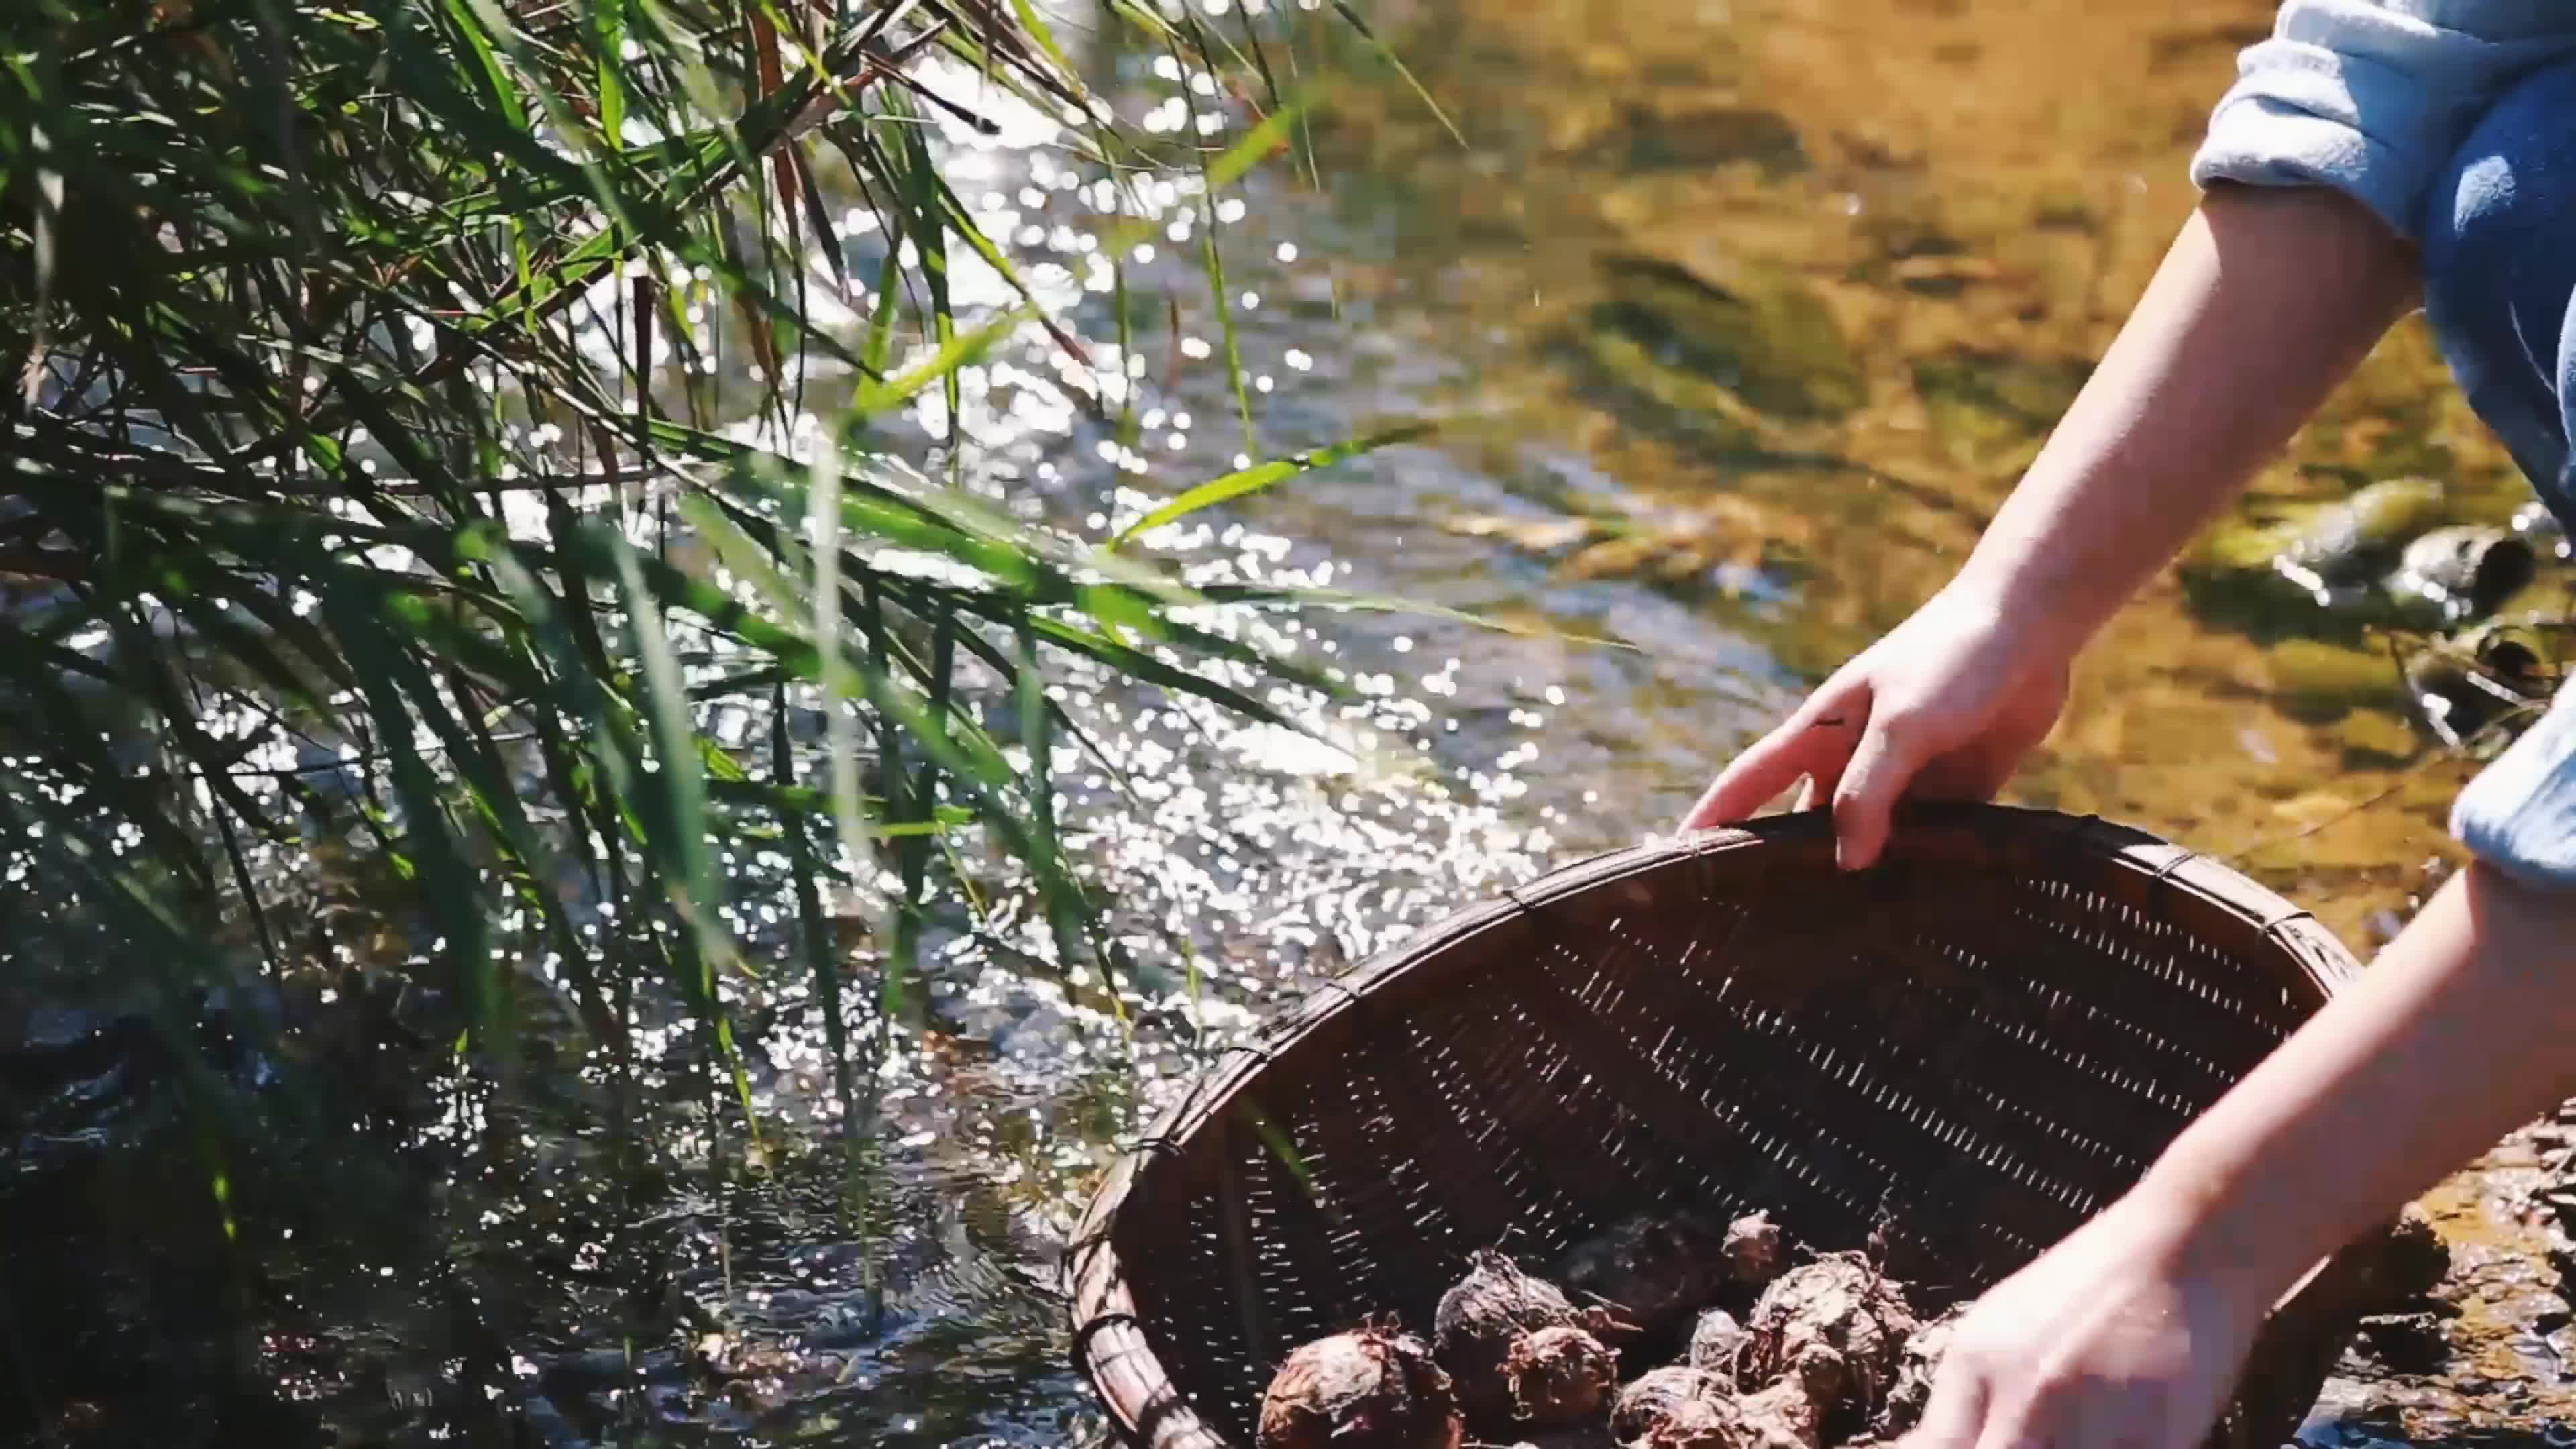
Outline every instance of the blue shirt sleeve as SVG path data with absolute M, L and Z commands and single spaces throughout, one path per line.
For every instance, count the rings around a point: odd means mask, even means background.
M 2278 9 L 2273 35 L 2241 53 L 2237 81 L 2220 97 L 2190 168 L 2193 181 L 2204 187 L 2219 181 L 2271 186 L 2320 185 L 2338 189 L 2364 204 L 2403 238 L 2419 240 L 2425 192 L 2491 101 L 2517 78 L 2552 61 L 2576 59 L 2576 4 L 2566 0 L 2289 0 Z
M 2545 714 L 2471 781 L 2455 800 L 2449 826 L 2454 836 L 2476 857 L 2527 886 L 2548 890 L 2576 890 L 2576 683 L 2563 687 Z

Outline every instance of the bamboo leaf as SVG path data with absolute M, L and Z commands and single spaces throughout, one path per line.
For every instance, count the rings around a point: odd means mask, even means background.
M 1429 426 L 1407 426 L 1233 472 L 1192 488 L 1143 516 L 1116 535 L 1114 546 L 1206 508 L 1267 489 L 1296 476 L 1383 448 L 1429 434 Z
M 417 748 L 414 715 L 388 672 L 375 663 L 376 651 L 359 650 L 354 658 L 360 686 L 391 758 L 392 782 L 401 802 L 410 858 L 446 935 L 446 953 L 457 988 L 472 1005 L 475 1020 L 485 1028 L 506 1035 L 505 1007 L 489 944 L 488 916 L 474 869 L 448 815 L 440 784 Z M 366 616 L 365 605 L 342 586 L 325 595 L 324 605 L 343 639 L 380 637 Z
M 622 539 L 609 534 L 607 544 L 641 670 L 654 763 L 648 797 L 656 803 L 655 815 L 667 837 L 666 851 L 677 868 L 676 884 L 691 923 L 704 936 L 716 931 L 718 897 L 707 839 L 703 763 L 689 716 L 682 675 L 662 623 L 659 598 L 646 586 L 632 549 Z
M 849 409 L 858 418 L 877 418 L 911 400 L 934 383 L 954 384 L 956 371 L 980 361 L 994 346 L 1014 332 L 1031 314 L 1025 309 L 1012 309 L 964 336 L 944 332 L 941 346 L 934 355 L 899 376 L 885 381 L 865 383 L 857 390 Z
M 1206 164 L 1204 175 L 1211 193 L 1233 186 L 1269 155 L 1286 145 L 1311 104 L 1303 98 L 1293 97 L 1281 101 L 1272 112 Z
M 890 364 L 893 326 L 900 294 L 901 276 L 897 239 L 889 235 L 887 252 L 881 264 L 877 279 L 873 306 L 862 356 L 864 372 L 871 378 L 882 378 Z

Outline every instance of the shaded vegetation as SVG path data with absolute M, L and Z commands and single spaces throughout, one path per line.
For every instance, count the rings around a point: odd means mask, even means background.
M 1043 337 L 1053 375 L 1027 379 L 1103 439 L 1133 440 L 1127 278 L 1109 260 L 1121 345 L 1085 343 L 985 232 L 946 174 L 945 132 L 994 133 L 987 102 L 1060 123 L 1067 152 L 1115 194 L 1167 177 L 1204 207 L 1295 140 L 1298 114 L 1256 32 L 1111 0 L 1098 20 L 1140 46 L 1246 79 L 1233 129 L 1162 137 L 1116 119 L 1026 0 L 346 0 L 28 0 L 0 16 L 0 426 L 0 1012 L 13 1122 L 41 1136 L 64 1083 L 104 1072 L 139 1102 L 175 1104 L 144 1158 L 82 1159 L 68 1195 L 11 1204 L 16 1221 L 78 1223 L 81 1199 L 150 1200 L 206 1314 L 267 1315 L 298 1256 L 233 1247 L 246 1213 L 335 1235 L 350 1270 L 401 1256 L 363 1238 L 452 1166 L 423 1129 L 505 1138 L 514 1118 L 578 1122 L 629 1206 L 669 1149 L 640 1144 L 633 1087 L 660 1077 L 648 1033 L 682 1034 L 706 1158 L 760 1167 L 765 1147 L 726 984 L 747 972 L 804 973 L 826 1029 L 841 1161 L 821 1175 L 845 1229 L 878 1213 L 876 1083 L 936 931 L 982 932 L 1113 1012 L 1123 962 L 1059 841 L 1059 772 L 1106 768 L 1049 690 L 1067 663 L 1293 728 L 1270 684 L 1339 687 L 1223 628 L 1219 608 L 1297 603 L 1278 591 L 1197 592 L 1135 552 L 1161 526 L 1376 445 L 1261 458 L 1212 224 L 1200 249 L 1246 438 L 1242 468 L 1087 535 L 1044 524 L 963 424 L 968 385 L 1011 345 Z M 8 1355 L 29 1405 L 62 1405 L 142 1371 L 129 1344 L 52 1344 L 15 1313 Z M 461 1324 L 501 1312 L 471 1262 L 404 1262 Z M 508 1334 L 458 1331 L 461 1393 L 512 1383 Z M 1103 203 L 1097 255 L 1123 257 L 1151 211 Z M 977 911 L 976 876 L 1024 882 L 1027 918 Z M 666 1304 L 621 1309 L 645 1337 L 678 1331 Z M 314 1195 L 371 1201 L 380 1216 L 319 1214 Z M 1001 288 L 998 306 L 957 295 L 968 272 Z M 68 1287 L 13 1281 L 20 1306 Z

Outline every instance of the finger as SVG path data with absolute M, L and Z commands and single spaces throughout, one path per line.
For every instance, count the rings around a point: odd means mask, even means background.
M 2018 761 L 2000 757 L 2000 752 L 1974 749 L 1927 761 L 1915 771 L 1905 795 L 1909 799 L 1969 802 L 1991 801 L 2014 773 Z
M 1892 1449 L 1976 1449 L 1986 1430 L 1990 1395 L 1985 1377 L 1954 1361 L 1947 1370 L 1936 1374 L 1933 1390 L 1918 1426 L 1896 1442 Z
M 1838 725 L 1784 724 L 1751 746 L 1724 769 L 1685 818 L 1685 830 L 1732 824 L 1745 819 L 1799 780 L 1827 771 L 1840 772 L 1840 757 L 1848 754 L 1858 732 Z
M 2106 1442 L 2121 1449 L 2138 1449 L 2146 1442 L 2123 1430 L 2107 1441 L 2090 1439 L 2026 1421 L 1989 1414 L 1974 1449 L 2093 1449 L 2094 1444 Z
M 1875 861 L 1883 848 L 1894 809 L 1919 764 L 1918 752 L 1906 732 L 1890 728 L 1886 720 L 1874 717 L 1844 769 L 1833 798 L 1838 865 L 1847 870 L 1863 869 Z
M 1860 722 L 1856 722 L 1850 733 L 1850 742 L 1854 749 L 1845 751 L 1824 770 L 1809 777 L 1809 796 L 1802 804 L 1801 809 L 1829 806 L 1838 792 L 1857 747 L 1864 735 Z
M 1812 774 L 1803 779 L 1793 808 L 1795 812 L 1804 813 L 1815 808 L 1820 793 L 1817 778 Z
M 1800 779 L 1830 770 L 1838 773 L 1854 742 L 1867 708 L 1867 687 L 1857 684 L 1818 693 L 1781 725 L 1739 755 L 1720 774 L 1685 817 L 1684 830 L 1736 823 Z

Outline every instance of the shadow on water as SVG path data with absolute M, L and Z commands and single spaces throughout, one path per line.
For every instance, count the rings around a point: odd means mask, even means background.
M 1348 36 L 1317 30 L 1308 59 L 1348 82 L 1314 124 L 1324 195 L 1265 172 L 1222 234 L 1256 426 L 1273 452 L 1425 417 L 1448 434 L 1240 505 L 1172 546 L 1201 581 L 1348 585 L 1623 643 L 1604 648 L 1399 615 L 1329 614 L 1289 636 L 1358 680 L 1354 739 L 1417 763 L 1384 772 L 1077 675 L 1064 699 L 1134 778 L 1077 777 L 1067 847 L 1108 887 L 1133 981 L 1054 980 L 989 944 L 1035 924 L 1005 873 L 934 942 L 922 1001 L 882 1063 L 884 1150 L 856 1162 L 835 1149 L 819 1008 L 800 977 L 745 982 L 737 1010 L 763 1136 L 742 1135 L 685 1013 L 648 1001 L 608 1034 L 530 1004 L 531 1069 L 502 1090 L 456 1065 L 452 1006 L 367 969 L 203 1001 L 196 1029 L 244 1111 L 223 1123 L 235 1240 L 209 1211 L 190 1082 L 134 1002 L 69 998 L 41 980 L 0 999 L 5 1146 L 6 1434 L 44 1443 L 1057 1444 L 1098 1434 L 1092 1403 L 1066 1364 L 1052 1253 L 1098 1171 L 1191 1070 L 1317 979 L 1547 864 L 1663 828 L 1722 757 L 1940 585 L 2080 383 L 2190 200 L 2182 166 L 2203 114 L 2268 5 L 1630 3 L 1441 1 L 1381 8 L 1380 25 L 1468 135 L 1462 148 Z M 2464 765 L 2433 749 L 2376 660 L 2324 626 L 2214 616 L 2168 578 L 2109 630 L 2016 798 L 2126 819 L 2236 860 L 2362 945 L 2421 885 Z M 1160 251 L 1135 260 L 1137 350 L 1161 360 L 1139 387 L 1133 434 L 970 393 L 1034 505 L 1074 518 L 1113 511 L 1113 491 L 1222 472 L 1243 444 L 1206 296 L 1188 291 L 1190 228 L 1174 215 Z M 2408 473 L 2447 479 L 2460 517 L 2499 517 L 2518 486 L 2412 325 L 2397 332 L 2248 498 L 2241 523 Z M 2561 1445 L 2556 1380 L 2516 1397 L 2464 1369 L 2459 1379 L 2356 1389 L 2311 1444 Z M 1053 150 L 983 147 L 973 183 L 1025 253 L 1047 260 L 1078 183 Z M 368 917 L 364 882 L 333 881 L 280 901 L 333 921 Z M 2444 1230 L 2508 1213 L 2480 1178 L 2463 1180 Z M 1153 104 L 1151 55 L 1090 57 Z M 1095 339 L 1119 327 L 1107 297 L 1078 291 L 1072 317 Z

